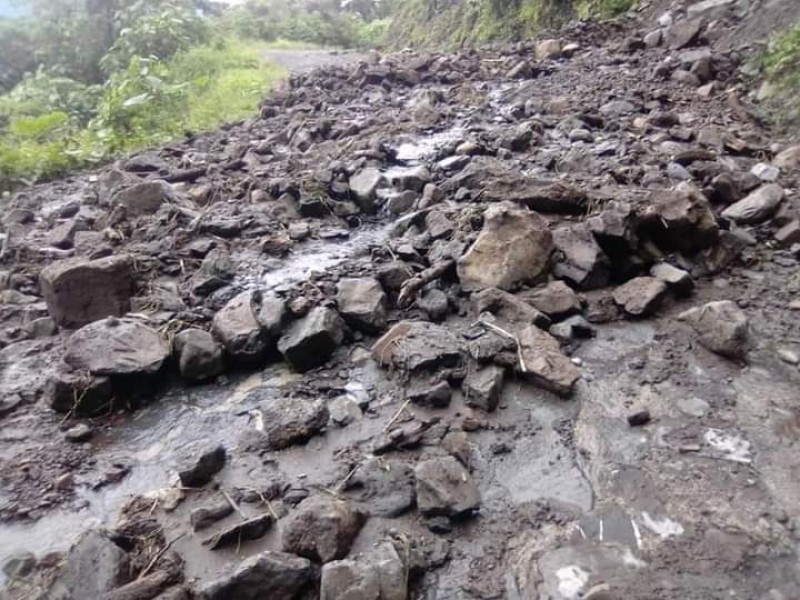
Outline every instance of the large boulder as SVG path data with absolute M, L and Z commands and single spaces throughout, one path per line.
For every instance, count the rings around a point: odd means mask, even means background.
M 525 376 L 541 387 L 562 396 L 569 396 L 582 373 L 561 351 L 559 342 L 551 335 L 534 326 L 527 326 L 516 334 L 520 344 L 519 354 L 522 364 L 517 367 Z
M 244 560 L 234 571 L 207 585 L 200 590 L 200 598 L 204 600 L 261 600 L 267 598 L 271 600 L 295 600 L 308 588 L 312 587 L 317 577 L 316 569 L 310 561 L 292 554 L 275 551 L 266 551 Z
M 766 221 L 775 214 L 784 197 L 784 190 L 780 185 L 772 183 L 760 187 L 741 200 L 729 206 L 722 212 L 722 216 L 739 224 L 756 224 Z
M 283 549 L 318 562 L 324 563 L 344 558 L 348 553 L 356 537 L 367 518 L 366 514 L 346 501 L 327 496 L 317 495 L 303 500 L 288 519 L 282 530 Z
M 553 236 L 556 249 L 553 273 L 556 277 L 571 282 L 579 289 L 588 290 L 604 287 L 609 282 L 609 261 L 596 241 L 589 227 L 585 224 L 578 224 L 568 227 L 564 227 L 554 230 Z
M 341 315 L 352 328 L 369 333 L 376 333 L 380 331 L 386 326 L 387 310 L 387 299 L 379 281 L 373 278 L 346 278 L 341 280 L 338 285 L 337 303 Z
M 333 561 L 323 566 L 321 577 L 320 600 L 406 600 L 408 596 L 408 566 L 390 541 L 380 542 L 367 556 L 361 556 L 354 560 Z
M 111 256 L 91 261 L 80 258 L 57 261 L 44 268 L 40 274 L 40 286 L 50 314 L 59 326 L 69 328 L 76 328 L 109 316 L 122 316 L 130 310 L 130 299 L 133 293 L 134 281 L 131 259 L 126 256 Z
M 732 301 L 719 301 L 708 303 L 700 307 L 696 307 L 679 315 L 679 319 L 688 323 L 698 333 L 700 343 L 705 347 L 713 352 L 730 358 L 739 359 L 745 358 L 749 345 L 749 326 L 747 317 L 741 309 Z
M 212 329 L 215 337 L 222 343 L 228 356 L 237 364 L 250 365 L 257 363 L 264 357 L 268 349 L 268 339 L 263 327 L 257 316 L 259 308 L 258 300 L 260 299 L 256 292 L 246 291 L 231 299 L 213 318 Z
M 80 371 L 88 371 L 91 375 L 124 376 L 155 375 L 162 367 L 169 356 L 169 348 L 158 332 L 140 321 L 133 319 L 119 319 L 111 317 L 87 325 L 72 334 L 67 340 L 64 362 L 74 369 Z
M 493 287 L 509 290 L 537 278 L 546 270 L 553 247 L 553 238 L 544 219 L 536 213 L 515 207 L 507 202 L 490 207 L 484 214 L 485 224 L 483 230 L 475 242 L 458 261 L 457 270 L 462 286 L 468 290 L 477 290 Z
M 426 460 L 418 464 L 415 470 L 417 485 L 417 504 L 421 514 L 427 517 L 462 517 L 474 512 L 480 507 L 481 499 L 477 485 L 465 467 L 455 458 L 450 456 Z
M 198 382 L 213 378 L 222 373 L 224 369 L 223 350 L 221 346 L 209 332 L 200 329 L 192 328 L 183 331 L 176 335 L 173 342 L 174 351 L 177 359 L 181 376 L 189 381 Z
M 328 307 L 315 307 L 306 316 L 292 324 L 278 342 L 278 348 L 285 359 L 294 369 L 303 372 L 321 365 L 329 360 L 336 348 L 340 346 L 344 339 L 344 324 L 339 313 Z

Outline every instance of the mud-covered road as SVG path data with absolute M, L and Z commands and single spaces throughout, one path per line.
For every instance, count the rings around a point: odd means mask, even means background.
M 8 201 L 3 222 L 0 375 L 0 555 L 7 598 L 406 599 L 798 599 L 800 312 L 800 145 L 764 125 L 738 70 L 747 55 L 714 44 L 749 24 L 760 4 L 720 2 L 600 25 L 580 22 L 555 39 L 446 54 L 405 53 L 380 59 L 313 54 L 313 66 L 265 101 L 258 117 L 93 171 L 24 191 Z M 312 54 L 288 52 L 268 58 L 302 72 Z

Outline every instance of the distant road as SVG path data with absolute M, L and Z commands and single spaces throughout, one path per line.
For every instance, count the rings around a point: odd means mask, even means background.
M 320 67 L 335 65 L 339 66 L 355 62 L 367 56 L 361 53 L 346 51 L 313 50 L 293 49 L 266 49 L 261 52 L 261 56 L 266 60 L 273 62 L 292 72 L 305 72 Z

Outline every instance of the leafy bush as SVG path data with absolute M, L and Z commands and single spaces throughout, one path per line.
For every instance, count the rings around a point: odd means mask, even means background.
M 47 71 L 41 67 L 33 73 L 28 73 L 6 96 L 0 96 L 0 117 L 10 119 L 21 116 L 35 116 L 58 111 L 65 113 L 74 121 L 85 124 L 94 114 L 94 109 L 100 94 L 100 87 L 86 84 Z

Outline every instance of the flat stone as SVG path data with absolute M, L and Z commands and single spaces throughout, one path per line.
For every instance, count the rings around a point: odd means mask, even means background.
M 88 324 L 72 334 L 67 340 L 64 362 L 74 369 L 86 371 L 94 375 L 119 376 L 154 375 L 159 372 L 169 356 L 167 344 L 157 331 L 137 320 L 108 318 Z
M 703 23 L 701 19 L 686 19 L 670 26 L 667 30 L 665 36 L 667 45 L 673 50 L 678 50 L 691 45 L 695 42 L 702 28 Z
M 520 297 L 540 311 L 553 319 L 560 319 L 580 311 L 581 307 L 580 301 L 576 293 L 567 285 L 561 281 L 553 281 L 544 287 L 520 293 Z
M 789 248 L 796 244 L 800 243 L 800 220 L 795 219 L 782 227 L 774 234 L 775 239 L 781 247 Z
M 378 188 L 384 180 L 383 174 L 377 168 L 366 168 L 350 178 L 349 183 L 352 197 L 355 201 L 361 210 L 367 213 L 373 213 L 376 208 L 376 201 Z
M 363 463 L 355 472 L 349 481 L 346 491 L 347 497 L 366 508 L 372 516 L 394 518 L 408 511 L 414 506 L 416 497 L 414 468 L 405 461 L 381 458 L 374 458 Z
M 211 550 L 215 550 L 232 546 L 238 546 L 242 543 L 247 541 L 259 539 L 264 536 L 271 527 L 275 521 L 275 517 L 270 513 L 266 513 L 234 524 L 203 540 L 202 544 Z
M 669 288 L 677 294 L 682 296 L 689 295 L 692 291 L 694 287 L 694 281 L 689 273 L 668 263 L 658 263 L 651 268 L 650 273 L 651 276 L 667 284 Z
M 533 281 L 546 270 L 553 247 L 553 237 L 542 217 L 533 212 L 517 209 L 506 203 L 491 206 L 484 214 L 485 223 L 482 231 L 475 242 L 457 263 L 458 276 L 465 290 L 478 290 L 493 287 L 509 290 L 523 283 Z
M 325 564 L 322 569 L 320 592 L 320 600 L 408 600 L 408 573 L 409 565 L 404 561 L 391 541 L 385 541 L 380 543 L 365 556 L 361 556 L 356 560 L 347 560 L 335 561 Z
M 433 517 L 442 516 L 451 518 L 464 516 L 477 511 L 481 503 L 480 493 L 472 477 L 460 462 L 454 458 L 448 457 L 430 459 L 419 463 L 415 469 L 416 478 L 417 502 L 420 513 L 426 517 Z
M 661 280 L 654 277 L 636 277 L 616 289 L 613 294 L 614 301 L 630 316 L 643 317 L 653 314 L 659 307 L 667 291 L 667 284 Z
M 133 574 L 128 556 L 125 551 L 114 543 L 107 532 L 99 530 L 89 530 L 81 535 L 77 541 L 70 549 L 65 559 L 65 566 L 59 581 L 60 586 L 66 589 L 69 598 L 101 598 L 107 593 L 131 580 Z
M 247 400 L 250 405 L 261 400 L 260 408 L 262 427 L 262 431 L 248 431 L 244 438 L 246 447 L 259 450 L 263 449 L 278 450 L 296 444 L 305 442 L 322 431 L 327 425 L 330 418 L 330 413 L 326 404 L 322 399 L 294 398 L 288 397 L 268 398 L 271 392 L 267 389 L 256 389 L 248 394 Z
M 310 559 L 316 562 L 326 563 L 344 558 L 348 553 L 356 537 L 367 518 L 366 514 L 349 502 L 326 496 L 311 496 L 301 502 L 287 520 L 282 529 L 282 541 L 284 550 Z
M 729 206 L 722 212 L 722 216 L 739 224 L 757 224 L 765 221 L 771 217 L 777 210 L 784 197 L 784 190 L 779 184 L 767 184 L 752 192 L 743 199 Z
M 151 215 L 158 211 L 162 204 L 175 201 L 176 196 L 171 186 L 163 181 L 149 181 L 136 184 L 116 192 L 111 198 L 112 205 L 122 209 L 126 218 L 133 219 L 147 215 Z
M 406 397 L 416 404 L 433 408 L 444 408 L 450 405 L 452 394 L 452 389 L 447 381 L 441 381 L 433 384 L 429 383 L 414 383 L 406 392 Z
M 381 366 L 387 366 L 406 371 L 431 370 L 444 367 L 456 367 L 461 365 L 464 359 L 463 349 L 459 340 L 446 328 L 426 322 L 402 321 L 393 327 L 372 346 L 372 356 Z
M 130 299 L 133 293 L 134 280 L 131 260 L 126 256 L 112 256 L 91 261 L 80 258 L 57 261 L 43 268 L 40 275 L 40 284 L 50 315 L 60 327 L 76 328 L 109 316 L 120 317 L 130 310 Z
M 758 163 L 751 168 L 750 173 L 756 177 L 761 181 L 768 183 L 774 183 L 780 177 L 780 169 L 776 166 L 765 163 Z
M 525 300 L 517 296 L 496 288 L 488 288 L 472 295 L 471 299 L 472 311 L 476 318 L 485 313 L 490 313 L 507 324 L 534 324 L 541 327 L 549 327 L 550 319 Z

